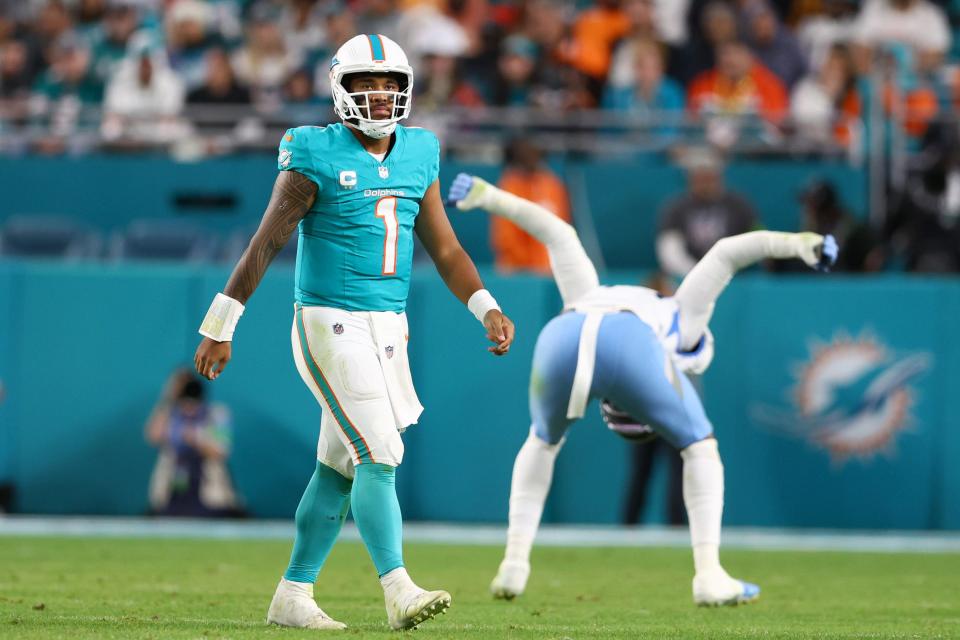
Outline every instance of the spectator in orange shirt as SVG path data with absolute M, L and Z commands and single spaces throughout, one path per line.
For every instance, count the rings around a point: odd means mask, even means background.
M 567 222 L 571 220 L 567 190 L 561 180 L 544 164 L 541 151 L 531 141 L 520 138 L 511 142 L 507 150 L 507 166 L 498 184 L 500 188 L 545 207 Z M 504 273 L 526 271 L 543 274 L 550 274 L 550 263 L 546 247 L 530 235 L 506 219 L 496 216 L 491 218 L 491 240 L 497 268 Z
M 595 99 L 599 103 L 599 98 L 610 67 L 614 45 L 631 31 L 631 20 L 620 6 L 620 0 L 595 0 L 595 6 L 582 12 L 576 20 L 572 28 L 572 45 L 569 52 L 569 64 L 587 77 Z
M 755 60 L 749 48 L 743 42 L 733 41 L 719 46 L 716 67 L 695 77 L 688 91 L 688 106 L 696 114 L 739 115 L 758 114 L 772 122 L 778 122 L 786 115 L 789 103 L 786 90 L 782 82 L 771 72 Z

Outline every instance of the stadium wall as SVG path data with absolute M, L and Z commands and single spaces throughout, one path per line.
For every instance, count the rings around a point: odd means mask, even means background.
M 134 219 L 176 218 L 224 235 L 235 230 L 253 231 L 269 197 L 276 166 L 270 155 L 231 156 L 197 163 L 179 163 L 162 156 L 131 155 L 127 157 L 114 155 L 71 158 L 33 156 L 22 158 L 0 157 L 0 222 L 15 214 L 53 214 L 70 216 L 106 234 L 121 229 Z M 595 228 L 606 266 L 613 268 L 645 269 L 655 267 L 654 239 L 660 209 L 666 200 L 684 190 L 684 173 L 658 155 L 598 160 L 554 158 L 553 167 L 567 180 L 578 226 Z M 761 161 L 737 160 L 727 168 L 728 184 L 753 201 L 764 224 L 770 229 L 798 230 L 800 210 L 795 194 L 812 178 L 831 178 L 848 208 L 857 215 L 865 215 L 867 187 L 865 172 L 841 162 L 768 159 Z M 479 263 L 491 263 L 487 216 L 454 216 L 454 224 L 464 246 Z M 498 166 L 444 162 L 440 182 L 447 186 L 458 171 L 469 171 L 490 180 L 498 179 Z
M 706 406 L 716 428 L 726 468 L 726 523 L 739 525 L 919 529 L 960 528 L 960 431 L 952 427 L 960 421 L 960 344 L 955 338 L 955 319 L 960 316 L 960 282 L 895 276 L 865 279 L 834 277 L 769 278 L 747 273 L 730 285 L 711 324 L 717 337 L 717 356 L 704 381 Z M 7 401 L 0 406 L 0 480 L 16 484 L 15 510 L 30 513 L 140 514 L 145 510 L 147 481 L 156 454 L 143 440 L 143 424 L 170 370 L 190 361 L 197 341 L 196 326 L 210 299 L 227 278 L 227 267 L 35 263 L 0 263 L 0 377 L 7 386 Z M 485 280 L 518 324 L 519 338 L 508 358 L 489 357 L 480 328 L 428 267 L 415 272 L 410 308 L 412 368 L 426 413 L 405 436 L 407 454 L 399 475 L 401 503 L 410 519 L 473 522 L 505 521 L 511 465 L 528 427 L 526 388 L 536 332 L 560 306 L 553 283 L 536 277 L 501 278 L 488 273 Z M 291 517 L 312 467 L 320 411 L 296 373 L 290 353 L 291 270 L 282 266 L 269 272 L 243 319 L 229 369 L 212 387 L 213 397 L 233 409 L 235 437 L 231 467 L 240 490 L 256 517 Z M 618 520 L 626 488 L 628 445 L 605 430 L 594 407 L 573 431 L 558 464 L 555 486 L 544 517 L 551 522 L 610 523 Z M 618 282 L 636 282 L 636 274 L 619 274 Z M 647 511 L 660 513 L 658 499 Z

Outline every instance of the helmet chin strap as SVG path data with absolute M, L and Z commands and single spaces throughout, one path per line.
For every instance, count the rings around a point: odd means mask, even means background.
M 381 124 L 366 122 L 358 124 L 345 120 L 344 123 L 349 127 L 359 131 L 370 138 L 377 139 L 381 139 L 392 135 L 396 128 L 397 123 L 393 122 Z

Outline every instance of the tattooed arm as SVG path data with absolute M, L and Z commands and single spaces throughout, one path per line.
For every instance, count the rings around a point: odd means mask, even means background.
M 285 245 L 301 220 L 313 205 L 317 192 L 317 185 L 313 181 L 301 174 L 294 171 L 281 171 L 276 179 L 270 201 L 258 228 L 233 271 L 224 290 L 224 294 L 245 304 L 255 290 L 272 260 Z
M 314 204 L 318 188 L 312 180 L 295 171 L 281 171 L 276 179 L 270 201 L 263 216 L 261 223 L 234 269 L 223 293 L 245 305 L 261 280 L 271 262 L 287 242 L 299 223 Z M 195 353 L 195 365 L 198 373 L 211 380 L 220 376 L 231 356 L 231 341 L 219 342 L 204 337 Z

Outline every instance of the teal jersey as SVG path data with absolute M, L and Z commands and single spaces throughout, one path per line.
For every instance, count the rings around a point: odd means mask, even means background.
M 435 135 L 424 129 L 397 127 L 393 147 L 382 163 L 370 155 L 345 125 L 336 124 L 324 127 L 303 126 L 288 130 L 281 141 L 278 160 L 278 169 L 296 171 L 316 182 L 318 189 L 315 204 L 299 225 L 295 296 L 297 303 L 308 306 L 327 306 L 352 311 L 404 311 L 408 294 L 413 253 L 413 229 L 422 199 L 439 174 L 439 143 Z

